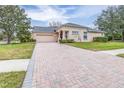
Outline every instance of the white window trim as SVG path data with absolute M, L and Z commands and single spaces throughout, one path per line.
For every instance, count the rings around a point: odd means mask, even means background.
M 79 35 L 79 31 L 72 31 L 72 35 Z M 74 33 L 75 32 L 77 33 Z

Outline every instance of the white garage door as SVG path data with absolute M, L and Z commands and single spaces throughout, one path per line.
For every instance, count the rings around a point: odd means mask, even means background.
M 49 36 L 45 35 L 41 35 L 43 36 L 37 36 L 36 39 L 37 42 L 56 42 L 57 41 L 57 37 L 52 35 L 47 35 Z

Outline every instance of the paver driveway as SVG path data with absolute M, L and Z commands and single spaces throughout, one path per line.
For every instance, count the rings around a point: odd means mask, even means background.
M 37 43 L 35 48 L 35 52 L 33 57 L 34 65 L 33 75 L 32 82 L 32 86 L 30 87 L 49 87 L 47 88 L 54 87 L 67 87 L 83 87 L 83 88 L 87 87 L 91 88 L 92 87 L 117 87 L 124 87 L 124 59 L 122 58 L 107 54 L 95 52 L 78 48 L 73 47 L 61 44 L 53 43 Z

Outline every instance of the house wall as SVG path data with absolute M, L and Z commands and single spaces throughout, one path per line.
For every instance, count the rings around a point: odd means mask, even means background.
M 67 38 L 65 38 L 65 32 L 64 34 L 65 31 L 69 31 L 68 35 L 68 39 L 74 39 L 74 41 L 79 42 L 88 42 L 93 41 L 93 37 L 105 36 L 104 35 L 103 33 L 89 32 L 86 31 L 88 30 L 84 28 L 85 29 L 81 28 L 67 27 L 62 27 L 60 28 L 56 31 L 60 34 L 59 32 L 62 30 L 63 31 L 63 40 Z M 59 40 L 60 38 L 58 34 L 54 32 L 33 32 L 32 34 L 32 38 L 35 39 L 40 39 L 37 37 L 41 36 L 44 37 L 45 36 L 49 36 L 45 38 L 45 39 L 49 38 L 47 39 L 50 40 L 50 38 L 54 37 L 55 40 Z M 78 31 L 78 35 L 76 35 L 72 34 L 72 31 Z M 87 39 L 84 39 L 84 32 L 88 32 L 87 33 Z M 50 37 L 51 36 L 53 37 Z
M 83 28 L 85 29 L 81 28 L 67 27 L 62 27 L 56 31 L 58 31 L 58 32 L 62 30 L 64 32 L 65 31 L 69 31 L 68 39 L 74 39 L 74 41 L 79 42 L 88 42 L 93 41 L 93 37 L 103 36 L 103 34 L 101 33 L 96 33 L 88 32 L 87 29 Z M 77 35 L 73 35 L 72 32 L 73 31 L 78 31 L 79 34 Z M 84 39 L 84 32 L 87 32 L 87 40 Z M 65 36 L 64 33 L 63 36 Z M 60 38 L 61 37 L 57 38 L 60 39 Z M 65 37 L 62 38 L 65 39 Z
M 32 38 L 35 39 L 38 37 L 36 36 L 46 36 L 44 35 L 49 36 L 56 36 L 58 39 L 57 34 L 58 33 L 50 32 L 32 32 Z
M 96 37 L 103 37 L 105 35 L 103 33 L 93 32 L 88 32 L 88 37 L 87 41 L 90 42 L 88 41 L 93 41 L 93 38 Z
M 80 28 L 68 27 L 60 27 L 62 28 L 58 29 L 58 32 L 62 30 L 63 32 L 68 31 L 69 31 L 68 38 L 69 39 L 74 39 L 74 41 L 79 42 L 83 42 L 83 32 L 87 32 L 87 30 L 85 29 Z M 79 34 L 77 35 L 73 35 L 72 32 L 73 31 L 78 31 Z M 64 33 L 63 36 L 65 36 Z M 65 39 L 65 37 L 62 38 Z M 60 38 L 59 37 L 59 39 L 60 39 Z
M 53 32 L 34 32 L 36 33 L 32 33 L 32 38 L 36 40 L 38 42 L 57 42 L 58 38 L 58 34 Z

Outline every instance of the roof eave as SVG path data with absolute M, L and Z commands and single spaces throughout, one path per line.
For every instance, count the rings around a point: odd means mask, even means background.
M 104 31 L 89 31 L 87 32 L 94 33 L 104 33 Z

